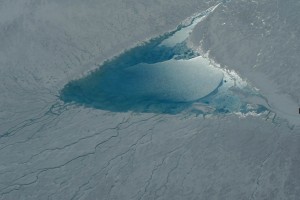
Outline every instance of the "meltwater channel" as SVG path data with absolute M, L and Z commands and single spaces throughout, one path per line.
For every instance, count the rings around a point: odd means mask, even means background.
M 214 114 L 237 113 L 261 113 L 267 110 L 261 105 L 251 104 L 239 96 L 240 92 L 247 96 L 254 96 L 259 97 L 258 93 L 239 77 L 235 74 L 226 71 L 211 65 L 208 59 L 203 57 L 195 50 L 189 47 L 187 43 L 188 38 L 194 27 L 215 8 L 211 8 L 206 11 L 193 16 L 177 27 L 177 29 L 143 43 L 125 52 L 114 58 L 103 63 L 98 69 L 87 76 L 78 80 L 74 80 L 67 84 L 62 90 L 60 96 L 61 100 L 67 103 L 74 103 L 88 107 L 116 112 L 128 112 L 126 111 L 174 114 L 182 112 L 190 112 L 202 114 L 212 113 Z

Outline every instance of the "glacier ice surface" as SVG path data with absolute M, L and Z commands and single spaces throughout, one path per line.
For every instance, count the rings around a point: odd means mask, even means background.
M 183 114 L 169 115 L 148 113 L 114 112 L 74 105 L 64 104 L 57 95 L 60 89 L 71 80 L 94 67 L 106 58 L 116 55 L 129 46 L 134 46 L 137 41 L 143 41 L 168 31 L 186 17 L 199 10 L 215 5 L 215 1 L 184 0 L 151 0 L 145 1 L 129 0 L 91 0 L 87 1 L 75 0 L 46 1 L 18 0 L 2 0 L 0 4 L 0 135 L 0 200 L 62 200 L 130 199 L 135 200 L 162 199 L 249 199 L 298 200 L 300 195 L 299 126 L 291 130 L 281 120 L 278 124 L 271 123 L 270 119 L 279 119 L 276 109 L 265 118 L 261 117 L 230 115 L 207 118 Z M 298 36 L 299 24 L 299 0 L 286 1 L 260 0 L 247 1 L 231 0 L 231 4 L 220 7 L 212 13 L 213 18 L 207 18 L 200 23 L 212 26 L 198 26 L 203 34 L 203 45 L 210 43 L 205 50 L 210 50 L 211 56 L 222 65 L 237 71 L 250 82 L 265 72 L 278 84 L 268 84 L 268 88 L 261 90 L 266 83 L 263 78 L 255 85 L 271 104 L 271 100 L 278 101 L 278 95 L 265 95 L 272 89 L 287 93 L 299 95 L 299 41 Z M 238 87 L 232 90 L 239 98 L 249 100 L 248 93 Z M 213 106 L 206 106 L 201 103 L 195 103 L 192 108 L 204 110 L 213 110 Z M 218 89 L 218 94 L 228 92 L 229 81 Z M 250 96 L 252 102 L 263 103 L 255 96 Z M 234 74 L 224 72 L 224 81 L 230 74 L 239 82 Z M 242 72 L 255 64 L 253 70 Z M 294 103 L 289 106 L 294 109 Z M 199 31 L 192 31 L 197 35 Z M 248 65 L 247 61 L 254 61 Z

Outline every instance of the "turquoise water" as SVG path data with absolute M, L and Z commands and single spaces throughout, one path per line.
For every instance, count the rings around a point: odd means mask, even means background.
M 125 52 L 114 58 L 103 63 L 98 69 L 82 79 L 72 81 L 63 88 L 60 95 L 61 100 L 67 103 L 74 103 L 88 107 L 116 112 L 125 112 L 130 111 L 175 114 L 182 112 L 210 113 L 255 112 L 259 113 L 265 111 L 265 107 L 257 105 L 251 107 L 230 89 L 235 85 L 235 79 L 225 74 L 225 72 L 210 65 L 208 60 L 201 57 L 198 52 L 187 46 L 187 40 L 189 33 L 207 12 L 194 17 L 185 25 L 180 25 L 176 30 L 145 42 Z M 250 95 L 257 95 L 246 87 L 242 87 Z

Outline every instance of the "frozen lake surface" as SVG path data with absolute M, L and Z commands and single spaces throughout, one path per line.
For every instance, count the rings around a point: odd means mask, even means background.
M 158 37 L 145 42 L 103 63 L 98 70 L 92 72 L 87 76 L 78 80 L 72 81 L 64 87 L 61 93 L 61 99 L 67 102 L 75 102 L 84 106 L 117 112 L 124 112 L 128 111 L 141 112 L 176 114 L 184 111 L 204 114 L 209 113 L 228 113 L 237 112 L 246 113 L 251 112 L 260 113 L 266 111 L 265 107 L 261 105 L 251 105 L 241 99 L 239 95 L 241 91 L 248 96 L 260 96 L 252 89 L 236 74 L 233 76 L 226 71 L 219 68 L 211 64 L 209 59 L 203 57 L 195 50 L 188 45 L 188 39 L 193 29 L 212 9 L 194 16 L 179 25 L 176 30 L 164 34 Z M 238 89 L 239 93 L 232 91 Z

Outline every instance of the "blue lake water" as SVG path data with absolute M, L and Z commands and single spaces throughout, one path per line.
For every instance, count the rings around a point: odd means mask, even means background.
M 215 114 L 238 112 L 244 113 L 251 112 L 260 113 L 266 110 L 263 106 L 250 104 L 242 99 L 240 93 L 244 96 L 259 96 L 249 87 L 242 84 L 237 84 L 239 77 L 230 75 L 225 71 L 210 65 L 209 60 L 200 56 L 198 52 L 187 46 L 187 39 L 194 26 L 209 12 L 205 12 L 192 17 L 174 31 L 170 32 L 139 45 L 102 64 L 98 69 L 82 79 L 72 81 L 63 88 L 60 95 L 61 100 L 67 103 L 74 103 L 88 107 L 116 112 L 125 112 L 130 111 L 175 114 L 182 112 L 211 113 L 217 113 Z M 231 90 L 236 87 L 239 90 Z

